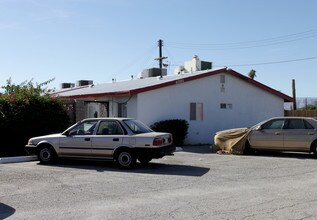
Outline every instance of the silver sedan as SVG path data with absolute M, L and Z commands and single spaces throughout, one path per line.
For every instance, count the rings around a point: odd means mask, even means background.
M 66 157 L 90 159 L 102 159 L 115 160 L 120 168 L 129 168 L 133 167 L 137 159 L 142 163 L 148 163 L 154 158 L 161 158 L 166 155 L 170 155 L 175 151 L 175 147 L 172 142 L 172 135 L 168 133 L 155 132 L 138 120 L 127 118 L 89 118 L 81 121 L 72 126 L 62 133 L 31 138 L 25 148 L 29 154 L 37 154 L 41 163 L 50 163 L 60 157 L 66 158 Z

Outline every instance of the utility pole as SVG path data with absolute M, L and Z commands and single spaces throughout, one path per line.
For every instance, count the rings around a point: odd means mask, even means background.
M 293 102 L 293 110 L 297 110 L 296 101 L 296 92 L 295 83 L 295 79 L 292 79 L 292 88 Z
M 159 57 L 154 60 L 158 60 L 159 62 L 159 68 L 162 69 L 163 67 L 163 60 L 167 58 L 168 57 L 163 57 L 162 52 L 163 42 L 164 41 L 160 39 L 158 42 L 159 52 Z

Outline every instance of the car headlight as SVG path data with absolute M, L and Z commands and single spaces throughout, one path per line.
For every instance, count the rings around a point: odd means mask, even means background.
M 34 140 L 30 139 L 29 138 L 28 145 L 33 145 L 33 141 Z

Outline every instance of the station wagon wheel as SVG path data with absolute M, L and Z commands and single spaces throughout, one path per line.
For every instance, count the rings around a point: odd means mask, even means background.
M 131 168 L 135 165 L 136 161 L 136 159 L 133 154 L 130 150 L 122 150 L 118 152 L 115 159 L 117 164 L 120 168 L 127 169 Z
M 38 159 L 39 159 L 41 163 L 46 164 L 52 163 L 56 157 L 55 155 L 55 151 L 50 147 L 48 146 L 44 146 L 42 147 L 41 147 L 38 153 Z

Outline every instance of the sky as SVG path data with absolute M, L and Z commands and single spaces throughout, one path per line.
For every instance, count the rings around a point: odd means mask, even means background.
M 244 75 L 252 69 L 256 70 L 256 80 L 292 97 L 292 79 L 295 79 L 297 97 L 317 97 L 316 85 L 317 79 L 316 65 L 317 61 L 317 0 L 194 0 L 163 0 L 159 1 L 149 0 L 0 0 L 0 86 L 4 86 L 9 78 L 15 85 L 32 79 L 34 83 L 40 83 L 55 78 L 47 87 L 59 89 L 61 83 L 67 82 L 74 83 L 79 80 L 93 80 L 95 84 L 110 82 L 114 79 L 118 81 L 131 79 L 131 76 L 137 77 L 144 68 L 158 67 L 158 62 L 154 60 L 159 55 L 157 43 L 159 39 L 163 39 L 163 56 L 169 57 L 164 61 L 167 65 L 168 75 L 172 75 L 176 67 L 198 55 L 201 60 L 212 61 L 214 68 L 226 66 Z

